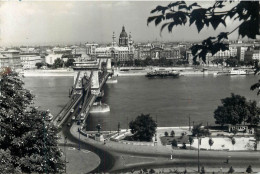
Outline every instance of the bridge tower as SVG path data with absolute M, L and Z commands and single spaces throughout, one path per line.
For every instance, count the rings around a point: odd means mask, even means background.
M 74 88 L 74 94 L 77 93 L 79 94 L 82 93 L 82 89 L 89 87 L 87 85 L 89 85 L 91 89 L 91 94 L 98 95 L 100 92 L 99 73 L 99 62 L 95 60 L 94 61 L 74 62 L 74 68 L 73 66 L 74 72 L 74 85 L 73 90 Z M 82 81 L 85 80 L 86 82 L 84 87 Z
M 98 54 L 97 59 L 99 63 L 99 70 L 103 70 L 104 67 L 105 69 L 105 71 L 109 72 L 107 73 L 112 73 L 112 69 L 111 62 L 112 57 L 107 55 L 99 55 Z

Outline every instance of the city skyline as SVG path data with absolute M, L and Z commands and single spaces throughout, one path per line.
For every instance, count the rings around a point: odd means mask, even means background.
M 1 23 L 1 46 L 33 45 L 64 44 L 69 44 L 90 43 L 94 42 L 101 43 L 112 43 L 112 33 L 115 32 L 117 43 L 122 26 L 125 26 L 126 32 L 131 34 L 135 42 L 145 42 L 152 41 L 171 42 L 194 41 L 199 41 L 213 35 L 214 36 L 223 30 L 228 31 L 232 30 L 238 23 L 234 23 L 234 25 L 226 25 L 230 27 L 221 26 L 215 31 L 211 28 L 205 28 L 198 34 L 195 25 L 179 27 L 175 28 L 171 34 L 165 30 L 160 34 L 160 26 L 156 27 L 153 23 L 147 26 L 147 17 L 154 15 L 149 12 L 158 5 L 168 5 L 171 1 L 150 2 L 148 1 L 104 1 L 100 2 L 96 1 L 74 2 L 41 2 L 23 1 L 21 2 L 3 2 L 0 8 L 2 12 L 0 15 Z M 230 39 L 238 39 L 237 31 L 231 35 Z M 207 6 L 213 2 L 205 1 L 207 2 L 200 2 L 200 5 Z M 232 21 L 228 20 L 227 23 Z

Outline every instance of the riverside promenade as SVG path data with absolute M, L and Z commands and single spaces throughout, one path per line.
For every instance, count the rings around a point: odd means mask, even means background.
M 103 165 L 104 171 L 109 172 L 125 172 L 133 170 L 138 170 L 142 168 L 152 168 L 158 171 L 164 169 L 164 173 L 168 170 L 178 169 L 180 171 L 185 169 L 189 172 L 197 172 L 197 160 L 198 150 L 179 150 L 166 148 L 162 146 L 149 146 L 126 144 L 111 141 L 107 140 L 106 143 L 96 141 L 81 134 L 79 139 L 78 125 L 73 124 L 70 129 L 71 135 L 80 142 L 93 146 L 101 151 L 107 152 L 111 155 L 114 160 L 109 160 L 112 158 L 106 158 L 106 156 L 98 156 L 104 161 Z M 210 172 L 211 171 L 219 172 L 221 170 L 226 173 L 231 165 L 235 170 L 237 172 L 245 172 L 246 168 L 251 165 L 254 171 L 260 171 L 259 160 L 260 152 L 239 152 L 217 151 L 200 151 L 200 165 L 205 167 L 206 171 Z M 227 158 L 229 158 L 229 163 L 226 163 Z

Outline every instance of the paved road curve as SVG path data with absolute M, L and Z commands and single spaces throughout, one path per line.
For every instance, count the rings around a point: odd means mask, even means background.
M 197 151 L 193 150 L 172 150 L 166 149 L 150 146 L 135 146 L 123 144 L 115 142 L 107 142 L 105 146 L 103 142 L 97 142 L 91 139 L 85 137 L 81 134 L 81 146 L 95 153 L 100 157 L 101 161 L 100 165 L 93 172 L 123 172 L 130 171 L 133 169 L 148 168 L 179 167 L 184 166 L 196 168 L 197 164 Z M 236 152 L 214 151 L 200 151 L 200 162 L 201 166 L 205 166 L 207 168 L 228 168 L 232 166 L 237 169 L 246 169 L 248 165 L 252 165 L 256 172 L 256 167 L 260 168 L 260 152 Z M 71 129 L 66 128 L 63 130 L 65 135 L 67 135 L 69 139 L 76 143 L 78 142 L 78 138 L 77 125 L 72 125 Z M 170 155 L 173 154 L 173 158 L 174 159 L 170 160 Z M 227 160 L 229 157 L 229 162 L 227 165 Z

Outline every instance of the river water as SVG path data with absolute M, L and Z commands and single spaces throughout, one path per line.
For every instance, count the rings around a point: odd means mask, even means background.
M 121 128 L 126 128 L 128 122 L 129 122 L 142 113 L 151 115 L 155 120 L 157 116 L 158 126 L 162 127 L 179 126 L 188 126 L 190 115 L 192 125 L 194 120 L 195 125 L 201 122 L 205 125 L 207 124 L 214 124 L 214 120 L 213 115 L 214 111 L 221 102 L 220 99 L 230 96 L 230 92 L 244 96 L 249 100 L 253 100 L 260 101 L 256 94 L 256 91 L 250 91 L 250 86 L 254 83 L 258 81 L 259 76 L 215 76 L 185 76 L 175 79 L 149 79 L 142 76 L 118 77 L 118 84 L 106 84 L 104 88 L 105 94 L 102 100 L 111 107 L 109 113 L 91 114 L 88 118 L 87 122 L 89 130 L 93 130 L 98 123 L 102 125 L 102 130 L 116 130 L 119 123 Z M 41 106 L 41 109 L 50 109 L 51 113 L 55 115 L 59 112 L 69 99 L 68 95 L 69 89 L 73 83 L 73 77 L 26 77 L 24 79 L 26 88 L 30 89 L 36 95 L 35 102 L 35 106 Z

